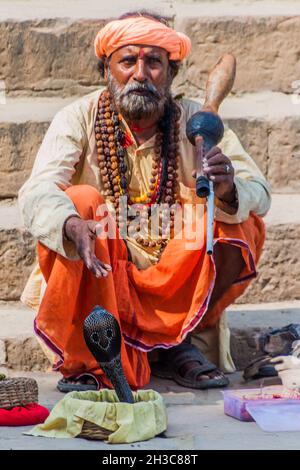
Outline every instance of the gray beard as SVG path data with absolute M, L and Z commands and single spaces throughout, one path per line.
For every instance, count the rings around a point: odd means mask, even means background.
M 170 88 L 171 83 L 167 84 L 164 89 L 160 91 L 151 84 L 145 84 L 133 83 L 126 85 L 122 90 L 116 80 L 112 75 L 110 70 L 108 70 L 108 81 L 107 86 L 115 105 L 125 120 L 133 122 L 138 121 L 141 119 L 149 119 L 155 117 L 159 118 L 163 115 L 166 102 L 169 100 L 171 95 Z M 142 95 L 137 94 L 132 91 L 134 89 L 146 90 L 148 94 Z

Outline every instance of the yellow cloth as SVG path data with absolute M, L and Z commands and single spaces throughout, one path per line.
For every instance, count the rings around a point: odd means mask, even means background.
M 115 20 L 108 23 L 99 31 L 95 39 L 94 45 L 96 57 L 100 58 L 104 56 L 109 57 L 115 51 L 121 47 L 131 45 L 143 45 L 154 46 L 162 48 L 169 52 L 169 60 L 180 61 L 187 57 L 191 48 L 191 40 L 183 33 L 177 32 L 171 28 L 160 22 L 152 19 L 141 16 L 137 16 L 119 20 Z
M 108 442 L 114 444 L 129 443 L 146 440 L 150 439 L 163 432 L 167 429 L 167 414 L 162 396 L 157 392 L 153 390 L 141 390 L 133 392 L 135 403 L 131 404 L 119 402 L 115 392 L 112 390 L 104 389 L 99 391 L 73 392 L 67 394 L 62 400 L 57 403 L 44 423 L 35 427 L 30 431 L 24 434 L 36 436 L 62 438 L 69 438 L 78 436 L 81 432 L 85 420 L 95 424 L 111 432 L 108 438 Z

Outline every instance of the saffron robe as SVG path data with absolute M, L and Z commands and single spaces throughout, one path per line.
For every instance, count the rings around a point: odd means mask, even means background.
M 89 313 L 81 302 L 86 299 L 106 306 L 96 281 L 104 284 L 107 280 L 98 280 L 84 268 L 72 244 L 63 239 L 62 228 L 66 218 L 92 208 L 79 206 L 80 200 L 87 201 L 86 195 L 79 197 L 74 188 L 84 185 L 86 192 L 92 187 L 97 188 L 97 198 L 103 196 L 103 189 L 99 173 L 93 128 L 97 110 L 99 90 L 72 103 L 57 114 L 48 130 L 36 159 L 31 177 L 20 190 L 19 199 L 25 225 L 39 241 L 39 263 L 29 281 L 22 298 L 24 302 L 39 309 L 36 326 L 38 334 L 51 346 L 58 358 L 56 365 L 67 377 L 89 370 L 102 374 L 97 365 L 88 361 L 83 351 L 85 347 L 76 336 L 75 342 L 69 327 L 73 331 L 75 322 L 82 325 L 82 316 Z M 182 242 L 175 240 L 170 242 L 159 263 L 155 266 L 156 256 L 150 248 L 141 247 L 129 239 L 126 244 L 133 262 L 128 262 L 126 247 L 122 241 L 112 250 L 120 255 L 111 285 L 118 286 L 113 303 L 108 305 L 125 325 L 122 329 L 127 346 L 123 346 L 124 366 L 132 386 L 139 387 L 149 379 L 149 369 L 145 352 L 159 346 L 167 347 L 178 343 L 203 318 L 215 277 L 212 259 L 208 260 L 204 252 L 205 234 L 202 233 L 198 248 L 190 253 L 182 249 Z M 265 215 L 270 205 L 270 187 L 255 163 L 245 151 L 234 133 L 228 127 L 219 146 L 231 160 L 235 170 L 235 181 L 239 202 L 237 214 L 229 215 L 225 207 L 216 197 L 215 224 L 215 238 L 241 245 L 247 268 L 227 300 L 210 313 L 211 321 L 206 321 L 206 326 L 215 324 L 222 310 L 239 296 L 246 287 L 250 278 L 256 275 L 255 264 L 258 260 L 264 238 L 263 224 L 259 216 Z M 196 165 L 194 150 L 184 134 L 187 119 L 201 108 L 200 104 L 187 100 L 182 100 L 178 103 L 182 110 L 179 141 L 181 158 L 179 162 L 179 194 L 182 204 L 194 206 L 199 200 L 195 193 L 195 182 L 191 174 Z M 127 148 L 129 172 L 129 193 L 136 196 L 146 191 L 150 177 L 154 142 L 154 137 L 139 147 L 124 120 L 122 124 L 131 137 L 131 145 Z M 68 298 L 78 301 L 78 319 L 73 309 L 60 310 L 59 301 L 65 306 L 64 286 L 70 274 L 76 272 Z M 66 276 L 56 274 L 56 264 L 65 268 Z M 176 311 L 182 299 L 189 299 L 190 304 Z M 59 336 L 63 330 L 68 344 L 60 343 Z M 72 342 L 77 351 L 75 357 L 68 349 Z M 58 331 L 53 331 L 52 316 L 55 315 Z M 98 294 L 97 301 L 88 286 L 93 286 Z M 172 292 L 174 305 L 167 303 Z M 109 249 L 103 259 L 112 257 Z M 195 285 L 201 285 L 201 296 Z M 59 310 L 61 315 L 58 319 L 54 312 Z M 152 312 L 158 312 L 158 319 Z M 155 289 L 155 298 L 151 297 Z M 106 292 L 113 292 L 110 287 Z

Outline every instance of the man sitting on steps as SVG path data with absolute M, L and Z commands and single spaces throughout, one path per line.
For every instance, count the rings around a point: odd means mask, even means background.
M 206 255 L 203 224 L 197 225 L 190 216 L 202 206 L 195 193 L 194 171 L 196 167 L 195 151 L 185 135 L 186 121 L 202 107 L 194 101 L 172 98 L 170 87 L 182 60 L 189 54 L 190 42 L 186 36 L 173 30 L 162 17 L 144 12 L 134 12 L 108 23 L 98 34 L 95 41 L 95 50 L 108 86 L 81 98 L 58 112 L 48 130 L 36 158 L 31 176 L 19 192 L 19 200 L 26 228 L 37 238 L 38 267 L 30 279 L 22 298 L 28 305 L 37 306 L 32 295 L 36 274 L 40 269 L 45 288 L 39 301 L 35 327 L 36 333 L 54 353 L 54 369 L 64 374 L 57 387 L 62 391 L 89 389 L 110 385 L 84 343 L 82 331 L 83 320 L 96 305 L 101 305 L 118 319 L 123 335 L 121 354 L 124 371 L 132 388 L 144 387 L 151 377 L 147 353 L 155 348 L 161 351 L 154 372 L 158 375 L 174 379 L 182 385 L 201 389 L 228 385 L 228 378 L 194 346 L 187 341 L 189 333 L 204 332 L 217 325 L 225 308 L 238 298 L 256 275 L 255 267 L 260 257 L 265 235 L 262 217 L 270 208 L 270 187 L 254 162 L 242 147 L 236 136 L 228 127 L 219 146 L 211 148 L 204 161 L 204 171 L 214 184 L 215 197 L 214 256 Z M 145 230 L 153 223 L 151 208 L 161 204 L 163 215 L 168 215 L 168 223 L 163 218 L 156 237 Z M 132 218 L 124 216 L 134 208 L 140 211 L 139 223 L 132 224 Z M 183 225 L 176 233 L 176 216 L 183 212 Z M 114 236 L 103 236 L 108 226 L 114 231 Z M 195 236 L 195 242 L 191 248 L 190 232 Z

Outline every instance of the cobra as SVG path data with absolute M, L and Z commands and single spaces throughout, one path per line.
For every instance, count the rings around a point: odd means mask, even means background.
M 125 376 L 121 361 L 121 333 L 119 325 L 113 315 L 103 308 L 99 306 L 95 306 L 93 310 L 84 321 L 83 330 L 84 338 L 88 348 L 99 364 L 115 389 L 120 402 L 134 403 L 134 398 L 132 392 Z

